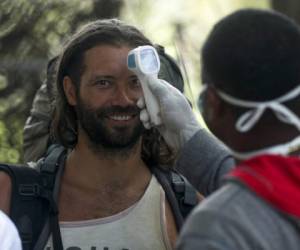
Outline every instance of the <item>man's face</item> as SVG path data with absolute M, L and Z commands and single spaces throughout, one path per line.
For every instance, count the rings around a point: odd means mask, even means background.
M 130 149 L 136 144 L 144 130 L 143 126 L 139 118 L 140 111 L 136 105 L 137 100 L 142 96 L 142 90 L 139 82 L 137 78 L 127 67 L 127 56 L 131 48 L 125 47 L 118 47 L 103 45 L 99 45 L 85 52 L 84 61 L 85 68 L 81 77 L 80 88 L 76 95 L 76 104 L 75 106 L 78 117 L 80 127 L 88 137 L 94 148 L 99 147 L 110 150 L 115 150 Z

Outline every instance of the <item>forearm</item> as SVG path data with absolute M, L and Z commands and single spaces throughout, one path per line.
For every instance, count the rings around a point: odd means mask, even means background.
M 220 187 L 222 177 L 232 169 L 235 164 L 233 159 L 229 152 L 222 143 L 204 129 L 200 129 L 183 147 L 180 152 L 179 158 L 176 164 L 176 169 L 182 174 L 197 188 L 199 192 L 206 196 Z

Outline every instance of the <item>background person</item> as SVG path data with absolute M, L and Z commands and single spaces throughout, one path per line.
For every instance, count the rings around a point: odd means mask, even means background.
M 0 210 L 0 249 L 11 250 L 22 250 L 20 238 L 19 236 L 16 228 L 9 218 Z
M 300 29 L 293 21 L 278 13 L 260 10 L 246 9 L 234 13 L 224 18 L 216 24 L 208 37 L 202 50 L 203 78 L 206 88 L 202 95 L 203 113 L 204 118 L 211 131 L 230 147 L 236 159 L 240 161 L 236 169 L 230 173 L 226 184 L 198 206 L 187 220 L 178 243 L 178 249 L 183 250 L 217 249 L 246 250 L 250 249 L 279 250 L 284 249 L 295 250 L 300 248 L 300 229 L 299 225 L 300 211 L 300 162 L 299 158 L 300 148 L 299 134 L 300 126 Z

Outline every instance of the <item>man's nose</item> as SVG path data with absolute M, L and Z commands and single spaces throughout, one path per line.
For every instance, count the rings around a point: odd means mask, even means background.
M 126 106 L 130 105 L 135 104 L 136 98 L 135 100 L 135 96 L 132 93 L 131 94 L 129 89 L 125 87 L 119 87 L 115 89 L 114 97 L 112 103 L 114 105 L 122 106 Z

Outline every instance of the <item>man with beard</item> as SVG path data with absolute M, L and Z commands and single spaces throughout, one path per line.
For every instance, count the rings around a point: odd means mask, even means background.
M 177 138 L 182 134 L 181 146 L 173 140 L 167 142 L 174 149 L 175 143 L 179 152 L 174 168 L 186 177 L 198 190 L 201 194 L 208 195 L 220 186 L 222 176 L 234 166 L 234 162 L 228 151 L 220 142 L 204 129 L 194 122 L 194 117 L 190 118 L 192 111 L 190 107 L 186 104 L 185 100 L 181 101 L 182 95 L 174 95 L 170 93 L 177 93 L 176 88 L 183 94 L 184 85 L 183 78 L 179 68 L 174 60 L 165 52 L 163 47 L 155 45 L 160 59 L 161 65 L 158 77 L 172 84 L 167 91 L 168 94 L 163 96 L 161 103 L 167 104 L 161 107 L 161 115 L 163 123 L 159 130 L 166 139 Z M 47 155 L 47 149 L 56 142 L 50 136 L 50 126 L 54 111 L 54 88 L 58 56 L 49 61 L 47 69 L 47 76 L 44 82 L 36 93 L 30 113 L 25 125 L 23 133 L 23 156 L 25 162 L 34 162 Z M 73 133 L 68 133 L 69 138 L 77 136 Z M 187 127 L 184 134 L 181 132 L 183 127 Z M 145 115 L 141 117 L 145 120 Z M 176 96 L 181 98 L 175 98 Z
M 52 134 L 57 142 L 70 150 L 59 167 L 57 191 L 57 203 L 59 214 L 59 230 L 51 235 L 43 249 L 60 249 L 60 236 L 64 249 L 163 249 L 173 249 L 177 235 L 177 230 L 173 212 L 162 188 L 152 171 L 156 167 L 168 169 L 173 166 L 175 157 L 172 151 L 155 128 L 145 130 L 140 118 L 140 111 L 136 103 L 142 96 L 142 90 L 137 76 L 127 68 L 127 56 L 129 51 L 140 45 L 151 45 L 150 41 L 137 29 L 116 19 L 95 21 L 86 25 L 71 37 L 61 54 L 58 65 L 56 87 L 57 94 L 55 115 L 52 126 Z M 1 187 L 0 206 L 8 213 L 10 205 L 11 181 L 6 175 L 0 174 Z M 70 137 L 68 133 L 75 135 Z

